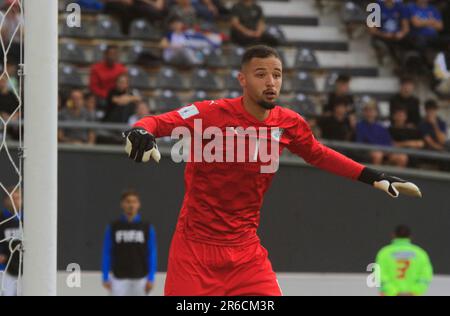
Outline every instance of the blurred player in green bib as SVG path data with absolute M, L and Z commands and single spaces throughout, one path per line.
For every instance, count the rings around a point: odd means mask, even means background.
M 376 262 L 380 268 L 381 281 L 380 294 L 384 296 L 417 296 L 424 295 L 427 291 L 433 275 L 433 269 L 427 253 L 421 247 L 414 245 L 411 241 L 411 231 L 409 227 L 401 225 L 395 229 L 394 238 L 391 243 L 380 250 L 377 255 Z

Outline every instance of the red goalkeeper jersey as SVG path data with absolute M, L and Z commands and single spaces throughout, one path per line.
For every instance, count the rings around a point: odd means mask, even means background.
M 243 245 L 258 241 L 257 230 L 260 218 L 260 210 L 265 192 L 269 187 L 275 172 L 262 172 L 262 167 L 272 163 L 259 154 L 263 149 L 261 144 L 267 145 L 266 151 L 270 152 L 272 148 L 280 154 L 284 148 L 301 157 L 310 164 L 332 173 L 352 179 L 358 178 L 364 166 L 323 145 L 316 140 L 304 119 L 294 111 L 278 106 L 272 109 L 268 117 L 263 121 L 259 121 L 246 111 L 243 104 L 243 97 L 197 102 L 174 111 L 155 116 L 146 117 L 137 122 L 134 126 L 144 128 L 156 137 L 170 136 L 175 128 L 182 127 L 191 132 L 191 162 L 186 162 L 185 175 L 185 194 L 176 230 L 183 232 L 187 238 L 216 245 Z M 216 137 L 205 137 L 199 142 L 201 150 L 195 147 L 195 132 L 199 138 L 201 133 L 207 134 L 209 129 L 209 133 L 222 132 L 224 136 L 221 144 Z M 217 157 L 223 156 L 222 162 L 218 159 L 212 161 L 199 156 L 194 159 L 194 150 L 213 153 Z M 251 141 L 252 136 L 244 131 L 252 128 L 256 129 L 256 141 Z M 245 152 L 238 150 L 240 143 L 244 143 Z M 201 121 L 201 132 L 197 127 Z M 215 146 L 210 148 L 213 139 Z M 277 142 L 278 149 L 272 145 Z M 233 138 L 233 142 L 228 141 Z

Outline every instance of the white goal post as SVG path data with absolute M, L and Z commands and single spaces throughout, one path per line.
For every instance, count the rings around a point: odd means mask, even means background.
M 58 66 L 58 0 L 23 0 L 24 10 L 24 136 L 24 236 L 23 244 L 24 248 L 23 294 L 28 296 L 33 295 L 56 295 L 57 249 L 57 95 L 58 84 L 57 80 Z

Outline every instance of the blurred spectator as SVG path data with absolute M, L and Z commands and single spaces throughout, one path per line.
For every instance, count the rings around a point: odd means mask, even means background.
M 105 0 L 77 0 L 76 2 L 79 4 L 82 9 L 93 11 L 102 11 L 104 8 L 104 4 Z
M 104 121 L 110 122 L 123 123 L 127 123 L 129 118 L 133 113 L 137 102 L 141 101 L 141 98 L 138 92 L 129 88 L 129 78 L 127 74 L 121 74 L 117 79 L 116 86 L 110 91 L 107 102 L 107 106 Z
M 196 32 L 191 29 L 186 29 L 182 20 L 177 16 L 173 16 L 170 21 L 170 31 L 161 41 L 160 46 L 164 49 L 163 54 L 163 58 L 165 62 L 182 66 L 202 65 L 204 61 L 204 56 L 200 49 L 205 48 L 215 48 L 221 45 L 220 40 L 213 42 L 212 39 L 201 33 Z
M 224 6 L 220 0 L 191 0 L 192 4 L 196 11 L 197 16 L 202 18 L 210 22 L 221 15 L 225 15 L 229 13 L 229 10 Z
M 23 266 L 21 263 L 20 248 L 21 246 L 20 241 L 22 238 L 22 201 L 21 190 L 8 187 L 6 192 L 13 192 L 10 199 L 9 195 L 4 195 L 3 200 L 3 207 L 0 211 L 0 242 L 0 265 L 2 265 L 4 270 L 0 275 L 0 280 L 1 284 L 0 291 L 0 296 L 14 296 L 21 295 L 21 280 L 17 277 L 23 273 Z
M 450 95 L 450 44 L 447 44 L 445 49 L 439 53 L 437 55 L 434 62 L 434 77 L 436 81 L 435 91 L 441 95 L 448 96 Z
M 19 118 L 19 113 L 18 111 L 13 115 L 14 112 L 19 105 L 18 99 L 9 86 L 7 78 L 5 74 L 0 80 L 0 116 L 5 122 L 9 120 L 9 122 L 18 122 Z M 14 139 L 19 139 L 20 133 L 20 126 L 15 126 L 10 124 L 7 128 L 8 132 L 8 136 Z M 0 136 L 3 137 L 3 124 L 0 124 Z
M 169 25 L 172 20 L 181 20 L 185 27 L 191 28 L 196 26 L 198 23 L 196 10 L 192 4 L 191 0 L 176 0 L 176 4 L 172 5 L 170 8 L 168 17 Z
M 450 2 L 448 1 L 439 1 L 438 5 L 441 7 L 439 8 L 443 18 L 443 30 L 442 32 L 447 41 L 450 35 Z
M 397 107 L 391 115 L 391 125 L 389 128 L 389 132 L 393 141 L 394 146 L 398 147 L 407 148 L 420 149 L 424 147 L 424 142 L 419 131 L 417 127 L 410 123 L 408 123 L 407 109 L 404 107 Z
M 147 103 L 143 101 L 141 101 L 136 104 L 136 105 L 134 114 L 129 118 L 128 123 L 131 126 L 139 120 L 146 116 L 150 115 L 150 111 L 149 107 Z
M 351 125 L 347 113 L 347 105 L 345 100 L 341 99 L 341 101 L 337 100 L 336 104 L 334 105 L 332 115 L 330 116 L 324 116 L 319 119 L 318 124 L 321 130 L 321 134 L 322 138 L 331 140 L 350 141 L 352 140 L 354 130 Z
M 425 142 L 426 148 L 434 150 L 442 151 L 446 149 L 447 143 L 447 124 L 437 115 L 438 107 L 436 101 L 432 100 L 428 100 L 425 104 L 425 119 L 420 123 L 419 128 Z
M 166 5 L 165 0 L 106 0 L 104 8 L 105 13 L 114 15 L 120 20 L 122 31 L 124 34 L 128 34 L 130 25 L 134 19 L 143 18 L 147 19 L 151 23 L 157 20 L 162 20 L 166 15 Z
M 417 0 L 413 3 L 409 4 L 409 12 L 412 29 L 411 30 L 411 39 L 414 47 L 423 53 L 430 48 L 436 48 L 439 43 L 439 32 L 443 30 L 443 23 L 441 14 L 434 5 L 430 4 L 428 0 Z
M 17 65 L 20 61 L 20 33 L 19 26 L 23 21 L 20 11 L 20 7 L 18 5 L 18 1 L 14 2 L 14 0 L 6 0 L 1 8 L 0 17 L 1 28 L 0 32 L 5 48 L 6 49 L 11 41 L 7 57 L 7 63 Z M 0 48 L 0 60 L 3 61 L 4 55 L 3 49 Z M 6 15 L 6 11 L 11 7 L 11 8 Z
M 420 122 L 421 118 L 420 113 L 420 103 L 418 98 L 413 95 L 416 87 L 413 79 L 409 77 L 403 77 L 400 81 L 400 89 L 399 93 L 393 96 L 390 101 L 390 110 L 391 116 L 396 108 L 401 108 L 406 107 L 407 110 L 408 122 L 413 124 L 417 127 Z
M 104 103 L 104 101 L 107 97 L 111 89 L 115 86 L 117 78 L 122 74 L 127 72 L 127 68 L 122 64 L 118 62 L 118 47 L 113 45 L 107 47 L 104 53 L 104 58 L 101 62 L 94 64 L 91 68 L 90 78 L 90 82 L 89 86 L 91 91 Z
M 399 52 L 404 44 L 404 39 L 409 31 L 409 24 L 408 20 L 409 16 L 407 10 L 402 3 L 391 0 L 385 0 L 383 1 L 379 0 L 376 2 L 380 5 L 381 11 L 381 27 L 371 27 L 369 30 L 373 37 L 372 42 L 375 48 L 379 62 L 381 63 L 386 52 L 392 55 L 396 61 L 399 61 Z
M 362 143 L 371 145 L 388 146 L 392 146 L 392 140 L 388 131 L 388 130 L 377 121 L 378 113 L 376 102 L 370 101 L 365 104 L 363 108 L 363 120 L 357 123 L 356 130 L 356 141 Z M 385 161 L 389 164 L 401 167 L 405 167 L 408 163 L 408 159 L 407 155 L 399 153 L 393 153 L 389 154 L 379 150 L 374 150 L 369 153 L 370 163 L 377 165 L 381 165 Z
M 271 46 L 276 46 L 280 43 L 277 38 L 267 32 L 262 9 L 254 0 L 239 0 L 233 7 L 231 11 L 231 40 L 236 44 L 242 46 L 247 46 L 257 44 L 257 43 L 264 44 Z
M 11 114 L 15 111 L 19 104 L 18 98 L 16 96 L 13 92 L 9 89 L 8 82 L 6 75 L 5 75 L 1 77 L 0 82 L 0 115 L 4 121 L 8 120 Z
M 84 95 L 85 103 L 85 107 L 92 121 L 100 121 L 104 116 L 104 112 L 100 110 L 97 109 L 97 100 L 96 96 L 92 93 L 88 93 Z
M 66 107 L 62 109 L 59 115 L 59 120 L 63 122 L 89 122 L 93 121 L 92 116 L 88 112 L 85 107 L 84 102 L 84 98 L 83 94 L 81 90 L 72 90 L 69 99 L 67 100 Z M 95 134 L 92 130 L 75 128 L 61 128 L 58 132 L 58 138 L 60 142 L 76 144 L 95 144 Z
M 324 115 L 328 115 L 332 113 L 334 104 L 336 104 L 336 99 L 344 99 L 347 106 L 347 111 L 350 113 L 354 112 L 354 97 L 350 93 L 350 83 L 351 79 L 349 76 L 340 74 L 336 79 L 335 84 L 334 91 L 330 92 L 328 96 L 328 101 L 323 110 Z

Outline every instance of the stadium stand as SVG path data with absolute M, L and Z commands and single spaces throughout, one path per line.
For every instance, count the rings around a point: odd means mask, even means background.
M 399 91 L 399 74 L 395 63 L 379 64 L 364 22 L 366 17 L 365 1 L 301 0 L 275 1 L 256 1 L 262 7 L 269 32 L 282 39 L 279 51 L 284 64 L 284 85 L 280 99 L 284 105 L 308 117 L 321 116 L 323 106 L 327 101 L 327 94 L 334 89 L 334 81 L 341 73 L 351 77 L 350 90 L 355 97 L 356 115 L 361 120 L 359 105 L 369 98 L 375 98 L 383 124 L 389 125 L 389 99 Z M 76 87 L 87 91 L 90 65 L 101 60 L 106 46 L 112 44 L 120 47 L 120 60 L 129 70 L 131 87 L 138 89 L 144 98 L 148 98 L 152 109 L 157 113 L 163 112 L 202 98 L 234 97 L 239 95 L 240 88 L 237 78 L 238 69 L 244 49 L 228 42 L 230 27 L 227 16 L 223 16 L 214 23 L 210 30 L 218 31 L 223 40 L 221 47 L 198 48 L 198 53 L 203 55 L 204 61 L 202 65 L 191 67 L 175 67 L 163 64 L 160 40 L 167 30 L 163 27 L 164 23 L 153 23 L 141 18 L 132 21 L 128 35 L 122 34 L 119 22 L 112 16 L 106 15 L 99 10 L 83 9 L 83 22 L 81 28 L 68 28 L 64 22 L 64 1 L 60 1 L 60 86 L 63 91 Z M 427 83 L 419 83 L 417 93 L 422 102 L 430 98 L 439 98 L 432 91 Z M 439 102 L 441 117 L 448 121 L 449 113 L 447 100 L 441 98 Z M 229 9 L 237 0 L 223 1 Z M 209 24 L 200 21 L 199 25 L 203 28 Z

